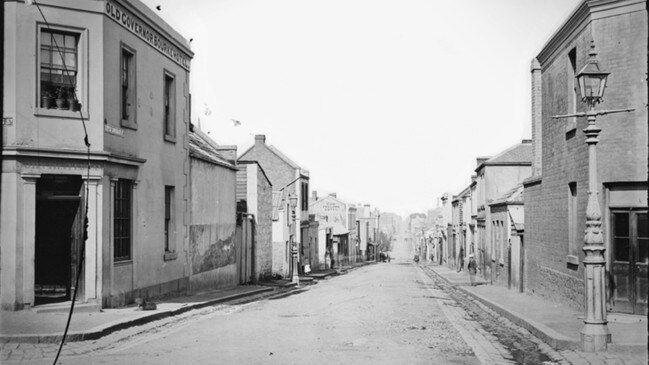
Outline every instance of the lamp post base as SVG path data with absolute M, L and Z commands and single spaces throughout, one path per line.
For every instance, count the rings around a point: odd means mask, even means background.
M 581 340 L 584 353 L 585 352 L 602 352 L 607 350 L 607 344 L 611 342 L 611 334 L 606 324 L 607 323 L 586 323 L 581 331 Z

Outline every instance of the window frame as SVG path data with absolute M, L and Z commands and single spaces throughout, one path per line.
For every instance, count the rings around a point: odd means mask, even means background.
M 120 102 L 120 125 L 123 127 L 137 130 L 137 54 L 135 49 L 122 42 L 120 43 L 119 64 L 119 87 L 118 89 L 120 94 L 119 98 Z M 124 59 L 123 55 L 125 52 L 129 53 L 131 57 L 131 61 L 129 67 L 129 73 L 127 78 L 128 86 L 130 90 L 130 94 L 132 97 L 132 107 L 129 111 L 132 113 L 129 114 L 127 119 L 124 119 L 124 103 L 123 76 L 122 74 L 124 66 Z
M 70 119 L 81 119 L 79 112 L 70 110 L 50 109 L 41 107 L 41 98 L 42 94 L 41 85 L 41 59 L 42 61 L 41 48 L 42 44 L 41 39 L 43 31 L 49 31 L 75 34 L 78 38 L 77 43 L 77 55 L 76 96 L 81 106 L 80 111 L 87 120 L 89 111 L 88 104 L 89 77 L 88 54 L 88 29 L 84 28 L 51 24 L 48 25 L 42 22 L 37 22 L 35 36 L 35 50 L 36 58 L 35 62 L 34 101 L 33 112 L 35 116 L 39 116 L 56 117 Z
M 164 197 L 163 201 L 164 205 L 163 210 L 163 232 L 164 238 L 163 242 L 164 246 L 164 251 L 163 260 L 165 261 L 177 259 L 176 246 L 176 222 L 175 186 L 173 185 L 164 185 Z
M 165 141 L 175 143 L 176 141 L 176 131 L 177 127 L 176 118 L 176 90 L 177 86 L 176 81 L 177 79 L 175 74 L 166 69 L 163 72 L 162 102 L 162 113 L 163 137 Z M 172 80 L 169 88 L 167 88 L 167 81 L 168 77 Z M 168 102 L 168 111 L 165 102 Z M 169 91 L 169 95 L 167 95 L 167 90 Z
M 134 181 L 127 179 L 118 179 L 115 183 L 115 188 L 113 200 L 113 262 L 118 263 L 132 260 L 133 226 L 133 191 Z M 128 249 L 120 248 L 118 251 L 118 241 L 127 239 L 126 245 Z M 127 202 L 127 206 L 123 207 L 123 202 Z M 123 255 L 124 251 L 128 251 L 128 255 Z M 123 241 L 119 245 L 124 246 Z M 125 221 L 126 227 L 123 226 Z

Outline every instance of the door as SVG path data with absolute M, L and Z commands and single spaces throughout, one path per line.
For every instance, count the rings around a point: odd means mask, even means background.
M 80 210 L 80 197 L 74 197 L 66 199 L 38 199 L 36 204 L 35 261 L 35 305 L 70 300 L 74 287 L 82 242 L 79 232 L 80 226 L 79 221 L 81 217 Z
M 647 290 L 648 286 L 647 273 L 647 268 L 649 261 L 649 219 L 647 211 L 625 210 L 613 210 L 611 214 L 612 250 L 611 254 L 612 262 L 612 278 L 611 289 L 613 297 L 613 311 L 617 312 L 647 315 Z
M 244 218 L 236 228 L 237 242 L 237 246 L 239 249 L 237 256 L 239 279 L 239 284 L 245 284 L 251 282 L 252 278 L 252 241 L 253 237 L 252 232 L 252 225 L 250 221 Z

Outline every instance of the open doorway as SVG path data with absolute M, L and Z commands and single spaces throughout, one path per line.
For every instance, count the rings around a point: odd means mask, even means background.
M 74 288 L 81 247 L 83 243 L 83 231 L 81 186 L 83 181 L 80 176 L 68 175 L 44 175 L 37 181 L 36 192 L 35 251 L 35 305 L 45 304 L 70 300 Z

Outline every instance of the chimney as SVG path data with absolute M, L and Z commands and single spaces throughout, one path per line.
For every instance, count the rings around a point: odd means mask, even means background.
M 237 146 L 233 145 L 221 145 L 215 147 L 218 153 L 228 160 L 234 161 L 237 160 Z
M 317 193 L 317 191 L 313 190 L 312 193 L 312 201 L 314 202 L 318 200 Z
M 335 198 L 337 198 L 337 194 L 335 192 L 333 193 L 329 193 L 329 196 L 331 196 Z
M 531 63 L 531 101 L 531 127 L 533 150 L 532 173 L 533 176 L 540 176 L 542 173 L 542 163 L 541 159 L 542 153 L 542 116 L 541 112 L 542 104 L 542 76 L 540 64 L 536 58 L 534 58 Z
M 265 144 L 266 138 L 266 136 L 262 134 L 258 134 L 260 135 L 255 135 L 255 144 Z

